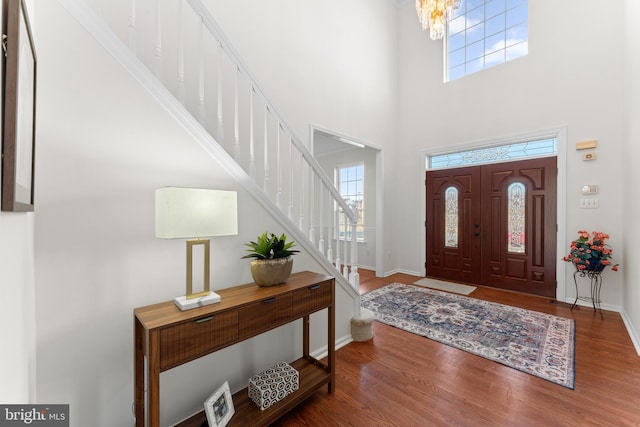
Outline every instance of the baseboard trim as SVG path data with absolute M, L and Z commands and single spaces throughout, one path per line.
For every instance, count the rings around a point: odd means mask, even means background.
M 404 274 L 406 274 L 418 277 L 425 277 L 420 273 L 415 271 L 400 269 L 396 269 L 383 273 L 383 277 L 387 277 L 397 273 Z
M 354 341 L 350 333 L 344 336 L 337 339 L 335 345 L 335 349 L 337 350 Z M 328 347 L 325 345 L 313 352 L 311 352 L 311 356 L 319 360 L 326 357 L 328 354 Z
M 639 336 L 626 312 L 624 309 L 620 312 L 623 321 L 634 346 L 639 357 L 640 355 L 640 336 Z
M 604 310 L 618 312 L 618 313 L 622 313 L 622 307 L 620 306 L 608 304 L 601 304 L 601 308 Z M 582 307 L 588 307 L 593 308 L 593 306 L 590 302 L 581 300 L 578 300 L 576 304 Z M 566 298 L 565 297 L 564 302 L 568 304 L 573 305 L 575 300 L 575 297 L 572 298 Z

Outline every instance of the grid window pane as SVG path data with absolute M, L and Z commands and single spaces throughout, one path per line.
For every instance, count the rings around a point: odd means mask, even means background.
M 465 9 L 463 2 L 464 3 L 466 4 L 466 12 L 468 12 L 474 10 L 479 7 L 483 6 L 485 2 L 484 0 L 468 0 L 464 1 L 464 0 L 461 3 L 461 9 Z
M 464 30 L 466 29 L 466 19 L 464 15 L 453 19 L 448 22 L 449 34 L 452 36 L 460 33 L 464 34 Z
M 506 14 L 506 18 L 507 28 L 520 24 L 524 22 L 527 22 L 528 18 L 528 11 L 526 5 L 524 6 L 520 6 L 511 10 L 507 10 Z
M 505 40 L 503 35 L 499 34 L 493 36 L 486 39 L 485 44 L 485 54 L 488 55 L 496 51 L 505 49 Z
M 485 7 L 485 15 L 487 20 L 500 14 L 504 13 L 505 9 L 505 0 L 491 0 L 486 2 Z
M 348 205 L 357 207 L 359 216 L 356 228 L 357 240 L 364 241 L 364 164 L 356 164 L 358 165 L 347 166 L 338 168 L 337 176 L 339 181 L 335 184 L 339 190 L 341 197 L 346 201 Z M 345 223 L 345 217 L 341 212 L 339 215 L 339 238 L 342 239 L 346 238 L 350 241 L 352 231 L 350 226 Z
M 465 60 L 465 49 L 460 49 L 451 53 L 449 56 L 449 67 L 455 68 L 456 67 L 461 64 L 465 65 L 464 64 Z
M 466 74 L 470 74 L 481 70 L 484 69 L 485 64 L 484 57 L 480 58 L 466 63 Z
M 506 45 L 508 46 L 520 43 L 527 41 L 528 23 L 524 23 L 517 26 L 509 28 L 506 32 Z
M 467 46 L 466 51 L 466 57 L 467 61 L 476 59 L 482 57 L 484 54 L 484 42 L 485 41 L 481 40 L 480 41 L 473 44 Z
M 450 68 L 449 67 L 448 74 L 448 80 L 455 80 L 465 75 L 465 65 L 463 62 L 463 64 L 456 67 Z
M 506 22 L 504 13 L 503 13 L 488 19 L 485 23 L 485 32 L 487 36 L 490 36 L 498 34 L 504 39 L 504 34 Z
M 528 0 L 462 0 L 460 9 L 456 11 L 447 24 L 446 50 L 447 62 L 446 79 L 450 81 L 461 77 L 528 54 Z
M 466 24 L 467 28 L 480 24 L 485 21 L 484 8 L 480 7 L 476 9 L 466 13 Z

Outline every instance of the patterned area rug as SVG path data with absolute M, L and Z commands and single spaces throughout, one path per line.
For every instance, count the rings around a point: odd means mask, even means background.
M 376 319 L 381 322 L 434 340 L 488 359 L 574 390 L 575 346 L 575 320 L 500 304 L 405 284 L 394 283 L 362 295 L 361 306 L 374 312 Z

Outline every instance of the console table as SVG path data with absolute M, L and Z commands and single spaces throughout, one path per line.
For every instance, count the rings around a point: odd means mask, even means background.
M 136 427 L 145 427 L 145 420 L 150 427 L 159 427 L 159 413 L 160 373 L 242 341 L 298 319 L 303 319 L 303 340 L 302 357 L 289 364 L 299 372 L 299 389 L 263 412 L 249 399 L 246 387 L 233 395 L 235 413 L 228 426 L 263 426 L 272 423 L 326 384 L 330 393 L 335 390 L 335 281 L 332 277 L 306 271 L 292 274 L 286 283 L 270 287 L 260 287 L 253 283 L 215 291 L 221 296 L 222 302 L 182 312 L 173 301 L 174 300 L 134 309 L 134 383 Z M 309 314 L 328 308 L 327 363 L 322 363 L 309 355 Z M 199 426 L 207 419 L 204 411 L 182 422 L 179 426 Z M 146 377 L 148 386 L 146 406 L 144 386 Z

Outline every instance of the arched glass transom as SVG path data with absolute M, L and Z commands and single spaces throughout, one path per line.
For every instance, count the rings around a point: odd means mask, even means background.
M 457 248 L 458 246 L 458 192 L 457 188 L 453 187 L 448 187 L 445 191 L 445 246 L 448 247 Z
M 507 190 L 508 216 L 508 225 L 507 248 L 508 252 L 515 253 L 525 253 L 525 235 L 526 213 L 525 207 L 526 197 L 526 187 L 520 182 L 514 182 L 508 186 Z

